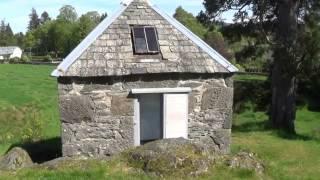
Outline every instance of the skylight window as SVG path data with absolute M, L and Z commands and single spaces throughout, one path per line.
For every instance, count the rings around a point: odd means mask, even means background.
M 134 49 L 136 54 L 155 54 L 159 53 L 159 47 L 157 33 L 156 28 L 151 26 L 136 26 L 132 27 L 132 36 L 134 45 Z

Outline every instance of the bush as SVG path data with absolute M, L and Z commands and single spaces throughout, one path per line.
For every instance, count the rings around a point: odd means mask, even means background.
M 0 144 L 5 143 L 11 143 L 37 141 L 42 137 L 44 124 L 41 120 L 41 115 L 37 107 L 33 105 L 30 105 L 18 108 L 13 106 L 6 108 L 0 108 L 0 122 L 1 126 L 0 133 Z
M 30 58 L 26 55 L 23 55 L 21 59 L 21 62 L 27 63 L 25 62 L 30 62 Z
M 53 58 L 49 55 L 48 55 L 44 57 L 44 62 L 52 62 L 53 60 Z
M 13 64 L 18 63 L 20 62 L 20 58 L 16 57 L 15 58 L 9 59 L 9 63 Z
M 312 131 L 312 137 L 317 140 L 320 140 L 320 127 L 317 128 Z

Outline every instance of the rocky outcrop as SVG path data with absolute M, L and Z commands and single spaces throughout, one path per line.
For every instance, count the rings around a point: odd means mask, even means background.
M 17 147 L 9 151 L 5 156 L 1 157 L 0 158 L 0 170 L 15 170 L 23 168 L 32 166 L 33 164 L 33 163 L 29 155 L 24 149 Z
M 210 166 L 214 161 L 216 156 L 214 151 L 212 151 L 210 147 L 205 145 L 206 144 L 192 142 L 192 141 L 180 138 L 178 139 L 166 139 L 153 142 L 147 144 L 127 152 L 127 156 L 129 164 L 137 168 L 141 168 L 146 172 L 155 174 L 159 176 L 169 175 L 188 176 L 193 176 L 201 174 L 206 172 Z

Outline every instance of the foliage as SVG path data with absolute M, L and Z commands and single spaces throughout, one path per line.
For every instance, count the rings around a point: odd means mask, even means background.
M 233 52 L 229 49 L 228 50 L 228 45 L 224 39 L 223 34 L 219 32 L 214 30 L 210 31 L 209 31 L 205 34 L 205 38 L 204 38 L 207 43 L 216 50 L 227 59 L 231 60 L 235 57 L 234 56 Z
M 187 27 L 194 33 L 204 40 L 205 41 L 222 55 L 226 58 L 232 61 L 234 57 L 234 56 L 233 52 L 229 49 L 227 42 L 225 41 L 223 36 L 214 25 L 206 26 L 200 23 L 196 17 L 186 11 L 181 7 L 178 7 L 175 12 L 174 17 L 181 23 Z
M 34 55 L 39 56 L 45 56 L 49 54 L 55 58 L 60 58 L 65 56 L 71 52 L 89 33 L 95 27 L 107 16 L 107 12 L 101 15 L 95 11 L 91 11 L 84 14 L 79 18 L 75 8 L 69 5 L 65 5 L 60 10 L 60 12 L 56 19 L 52 19 L 49 14 L 45 11 L 41 14 L 41 17 L 38 16 L 37 11 L 33 8 L 29 16 L 29 23 L 28 30 L 25 35 L 22 33 L 13 34 L 9 24 L 8 24 L 3 20 L 0 25 L 0 46 L 7 46 L 12 45 L 19 46 L 24 49 L 24 52 L 30 56 Z
M 26 55 L 22 55 L 21 61 L 25 63 L 28 62 L 30 62 L 30 58 Z
M 197 20 L 193 15 L 193 14 L 186 12 L 181 6 L 177 8 L 175 14 L 174 13 L 174 18 L 175 18 L 181 23 L 188 27 L 191 31 L 203 39 L 207 31 L 207 28 L 205 27 L 199 22 Z
M 57 19 L 60 20 L 71 23 L 76 21 L 78 17 L 78 15 L 74 7 L 70 5 L 66 5 L 59 9 L 60 14 L 58 15 Z
M 50 62 L 53 61 L 52 57 L 49 55 L 48 55 L 44 57 L 44 61 L 46 62 Z
M 43 133 L 43 123 L 41 120 L 41 115 L 37 109 L 34 105 L 26 105 L 28 106 L 18 108 L 14 107 L 8 107 L 0 109 L 0 122 L 2 127 L 0 131 L 0 144 L 7 143 L 12 143 L 38 140 L 42 137 Z
M 319 35 L 320 19 L 319 11 L 320 9 L 320 2 L 316 0 L 309 0 L 297 1 L 293 0 L 273 1 L 256 1 L 252 0 L 244 1 L 227 1 L 219 0 L 215 1 L 205 0 L 204 3 L 206 10 L 205 14 L 202 12 L 199 18 L 203 22 L 209 22 L 213 21 L 222 13 L 231 10 L 237 11 L 234 16 L 235 28 L 240 32 L 234 37 L 248 36 L 254 40 L 249 42 L 249 46 L 242 54 L 236 54 L 239 56 L 261 56 L 269 51 L 273 54 L 270 59 L 270 66 L 266 64 L 271 70 L 271 83 L 272 91 L 270 113 L 270 121 L 274 128 L 282 129 L 290 132 L 295 133 L 296 101 L 297 79 L 301 73 L 305 68 L 305 65 L 309 65 L 312 69 L 316 69 L 319 59 L 320 50 L 319 39 L 314 37 Z M 250 42 L 253 42 L 251 46 Z
M 46 22 L 51 20 L 51 19 L 49 15 L 45 10 L 41 15 L 40 22 L 42 24 L 46 23 Z
M 39 16 L 38 15 L 35 9 L 33 7 L 29 16 L 30 19 L 28 27 L 28 30 L 31 31 L 37 28 L 40 24 Z
M 15 38 L 9 23 L 7 23 L 3 20 L 1 20 L 0 27 L 0 46 L 7 46 L 14 45 L 15 43 Z

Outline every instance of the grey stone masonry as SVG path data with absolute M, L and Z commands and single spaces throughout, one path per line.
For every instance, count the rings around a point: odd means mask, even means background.
M 204 141 L 212 145 L 217 151 L 225 153 L 229 151 L 231 131 L 233 90 L 232 83 L 232 74 L 151 74 L 147 75 L 135 75 L 119 77 L 95 77 L 93 78 L 59 77 L 59 96 L 62 125 L 62 132 L 63 156 L 76 156 L 95 157 L 112 155 L 134 146 L 134 100 L 136 97 L 130 93 L 131 89 L 140 88 L 165 88 L 190 87 L 192 91 L 189 96 L 188 135 L 190 139 L 197 141 Z
M 104 32 L 101 36 L 96 39 L 94 43 L 90 45 L 88 49 L 76 60 L 62 76 L 84 77 L 105 76 L 117 76 L 135 74 L 172 73 L 176 72 L 189 73 L 224 73 L 230 72 L 204 51 L 161 16 L 143 0 L 134 0 L 127 8 Z M 160 54 L 156 55 L 135 55 L 133 51 L 133 45 L 131 35 L 131 26 L 135 25 L 146 25 L 156 27 L 159 41 L 160 50 Z

